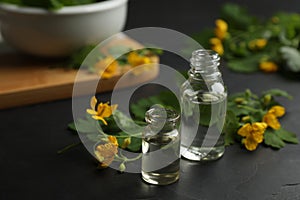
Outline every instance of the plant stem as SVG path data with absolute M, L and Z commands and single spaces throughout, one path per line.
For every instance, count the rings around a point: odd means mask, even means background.
M 261 112 L 261 110 L 260 109 L 256 109 L 251 107 L 242 105 L 238 105 L 238 108 L 242 108 L 248 110 L 248 111 L 257 112 Z
M 67 146 L 62 149 L 57 151 L 57 154 L 62 154 L 69 150 L 78 146 L 82 144 L 81 140 L 80 142 L 71 144 Z

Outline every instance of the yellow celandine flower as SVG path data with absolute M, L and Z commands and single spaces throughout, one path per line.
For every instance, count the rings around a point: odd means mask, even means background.
M 267 44 L 267 40 L 265 39 L 253 39 L 255 40 L 251 40 L 248 44 L 249 49 L 254 50 L 259 50 L 264 48 Z
M 117 146 L 118 146 L 118 142 L 116 137 L 111 135 L 109 135 L 107 139 L 108 139 L 109 142 Z
M 242 142 L 245 146 L 247 150 L 252 151 L 256 149 L 259 143 L 261 143 L 263 140 L 263 136 L 265 131 L 267 127 L 267 124 L 263 122 L 257 122 L 250 124 L 251 123 L 247 123 L 241 127 L 238 131 L 238 134 L 244 137 L 242 140 Z
M 212 38 L 210 39 L 211 49 L 218 53 L 219 55 L 223 55 L 224 54 L 224 50 L 222 42 L 220 39 L 215 37 L 216 38 Z
M 146 64 L 148 64 L 152 63 L 150 57 L 141 55 L 140 56 L 137 52 L 133 51 L 131 52 L 130 52 L 127 58 L 129 65 L 134 68 L 132 72 L 134 75 L 138 75 L 145 71 L 145 70 L 149 70 L 152 66 L 151 65 L 140 67 L 142 68 L 138 68 L 138 66 Z
M 277 71 L 279 67 L 273 62 L 267 61 L 262 61 L 259 65 L 260 70 L 261 70 L 268 73 L 272 72 L 276 72 Z
M 129 64 L 133 67 L 139 66 L 140 65 L 147 64 L 151 63 L 151 61 L 149 57 L 140 55 L 137 52 L 133 51 L 131 52 L 130 52 L 127 58 Z
M 280 117 L 282 117 L 285 113 L 285 108 L 281 106 L 274 106 L 263 116 L 263 120 L 262 121 L 264 122 L 273 129 L 276 130 L 280 129 L 281 127 L 281 126 L 277 118 Z
M 220 38 L 218 39 L 223 40 L 227 35 L 228 28 L 228 24 L 223 20 L 221 19 L 217 19 L 215 22 L 216 28 L 215 26 L 214 32 L 217 38 Z
M 108 79 L 116 75 L 118 71 L 118 64 L 116 60 L 111 56 L 107 56 L 106 58 L 102 59 L 95 64 L 94 67 L 97 72 L 98 70 L 98 74 L 102 77 L 100 78 Z
M 90 101 L 90 105 L 91 109 L 86 109 L 87 113 L 91 114 L 93 119 L 97 120 L 101 120 L 106 126 L 108 124 L 104 118 L 109 117 L 110 117 L 115 110 L 116 110 L 118 105 L 117 104 L 109 106 L 108 103 L 102 103 L 102 102 L 98 104 L 98 106 L 97 104 L 97 100 L 95 96 L 93 97 L 92 97 Z M 96 106 L 97 105 L 97 108 L 96 107 Z
M 115 136 L 108 136 L 108 140 L 109 142 L 105 144 L 101 144 L 97 146 L 95 152 L 94 152 L 97 158 L 101 164 L 99 165 L 102 167 L 106 167 L 110 165 L 114 159 L 115 156 L 118 152 L 118 144 L 117 140 Z

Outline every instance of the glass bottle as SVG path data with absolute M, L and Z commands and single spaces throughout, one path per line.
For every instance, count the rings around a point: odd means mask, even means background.
M 166 185 L 174 182 L 179 179 L 180 151 L 180 134 L 178 130 L 178 121 L 180 117 L 175 111 L 157 106 L 150 108 L 146 113 L 145 119 L 148 124 L 145 129 L 142 140 L 142 176 L 143 180 L 149 183 L 159 185 Z
M 181 140 L 181 155 L 189 160 L 200 161 L 216 160 L 224 154 L 225 149 L 222 131 L 225 120 L 226 112 L 227 92 L 223 82 L 221 74 L 218 68 L 220 62 L 220 58 L 218 54 L 210 50 L 201 49 L 193 52 L 190 61 L 191 68 L 188 73 L 189 78 L 181 85 L 181 107 L 182 111 Z

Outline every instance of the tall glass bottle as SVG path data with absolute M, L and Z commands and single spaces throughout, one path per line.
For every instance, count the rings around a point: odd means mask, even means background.
M 215 160 L 219 158 L 223 155 L 225 150 L 224 143 L 224 139 L 222 133 L 223 126 L 225 121 L 226 111 L 227 93 L 218 67 L 220 63 L 220 58 L 218 54 L 209 50 L 201 49 L 193 52 L 190 61 L 191 68 L 188 73 L 189 79 L 181 85 L 181 99 L 182 119 L 181 132 L 182 136 L 181 149 L 181 155 L 190 160 L 200 161 Z
M 148 124 L 143 134 L 142 145 L 142 178 L 147 182 L 153 184 L 160 185 L 164 185 L 172 183 L 179 179 L 179 175 L 180 153 L 180 133 L 178 130 L 178 125 L 179 115 L 174 111 L 169 109 L 165 109 L 161 107 L 154 107 L 147 111 L 145 119 Z

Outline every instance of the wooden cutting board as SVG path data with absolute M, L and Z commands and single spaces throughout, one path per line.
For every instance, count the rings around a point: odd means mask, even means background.
M 8 108 L 55 100 L 68 98 L 72 97 L 72 93 L 74 81 L 77 74 L 77 70 L 66 68 L 60 60 L 39 59 L 21 55 L 15 52 L 8 52 L 10 53 L 0 52 L 0 109 Z M 98 83 L 99 78 L 97 74 L 93 74 L 85 70 L 76 81 L 84 87 L 87 87 L 91 84 L 98 84 L 97 91 L 98 93 L 110 91 L 112 90 L 119 79 L 123 74 L 117 75 L 109 79 L 103 79 Z M 136 75 L 125 76 L 125 83 L 120 88 L 131 86 L 154 79 L 159 73 L 159 67 L 157 64 L 153 64 L 150 70 L 143 71 Z M 127 37 L 118 38 L 118 41 L 113 42 L 119 45 L 122 44 L 131 47 L 142 47 L 139 43 Z M 159 62 L 159 58 L 155 56 L 151 58 L 152 62 L 157 63 Z M 83 89 L 80 95 L 85 95 L 91 92 Z

